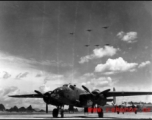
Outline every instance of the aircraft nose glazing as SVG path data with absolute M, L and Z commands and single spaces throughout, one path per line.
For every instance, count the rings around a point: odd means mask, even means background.
M 55 98 L 64 97 L 64 93 L 62 88 L 59 88 L 57 89 L 53 92 L 51 96 Z
M 59 96 L 64 97 L 64 92 L 62 88 L 61 87 L 58 91 Z

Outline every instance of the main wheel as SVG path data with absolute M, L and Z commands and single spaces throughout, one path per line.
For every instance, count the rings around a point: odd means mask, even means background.
M 61 110 L 61 118 L 64 118 L 64 110 Z
M 58 116 L 58 109 L 53 109 L 53 117 L 57 118 Z
M 103 110 L 102 107 L 100 112 L 98 112 L 98 116 L 99 118 L 103 118 Z

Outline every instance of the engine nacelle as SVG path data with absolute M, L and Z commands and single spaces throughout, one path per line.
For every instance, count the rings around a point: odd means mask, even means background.
M 79 98 L 80 104 L 83 106 L 87 106 L 85 107 L 90 106 L 93 104 L 93 101 L 92 101 L 90 96 L 86 95 L 81 96 L 81 94 Z

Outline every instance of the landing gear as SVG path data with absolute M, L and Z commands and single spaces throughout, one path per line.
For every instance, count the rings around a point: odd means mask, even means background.
M 53 113 L 52 113 L 54 118 L 57 118 L 58 116 L 58 114 L 59 110 L 57 109 L 53 109 Z
M 101 111 L 98 111 L 98 116 L 99 118 L 103 118 L 103 113 L 104 115 L 103 111 L 102 107 L 101 109 L 100 107 Z
M 53 114 L 53 118 L 57 118 L 60 111 L 61 117 L 62 118 L 64 118 L 64 109 L 61 108 L 63 107 L 58 107 L 55 109 L 53 109 L 52 116 Z

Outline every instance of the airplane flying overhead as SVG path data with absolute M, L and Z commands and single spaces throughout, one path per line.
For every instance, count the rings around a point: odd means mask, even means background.
M 96 45 L 94 46 L 99 47 L 101 45 Z
M 87 47 L 90 45 L 85 45 Z
M 105 44 L 106 46 L 110 46 L 110 44 Z
M 93 30 L 89 29 L 86 31 L 90 32 Z
M 75 33 L 70 33 L 72 35 Z
M 63 86 L 57 88 L 52 91 L 49 91 L 45 93 L 42 93 L 36 90 L 35 91 L 36 94 L 17 95 L 10 95 L 9 97 L 29 98 L 43 98 L 43 99 L 46 104 L 46 112 L 48 112 L 48 104 L 56 106 L 57 108 L 54 109 L 52 113 L 53 117 L 58 117 L 58 114 L 60 111 L 61 117 L 64 117 L 64 105 L 71 105 L 77 107 L 81 107 L 83 108 L 90 107 L 94 108 L 95 105 L 99 106 L 97 107 L 102 109 L 100 110 L 102 111 L 98 111 L 98 117 L 103 117 L 103 112 L 102 108 L 107 102 L 111 102 L 114 101 L 115 103 L 115 97 L 118 96 L 125 96 L 144 95 L 152 95 L 152 92 L 136 92 L 116 91 L 110 91 L 110 89 L 107 89 L 103 91 L 96 89 L 92 91 L 90 91 L 87 87 L 82 85 L 83 90 L 75 86 L 77 85 L 68 84 L 64 84 Z M 110 97 L 113 97 L 113 99 L 108 98 Z
M 101 27 L 107 29 L 109 27 L 107 26 L 103 27 Z

